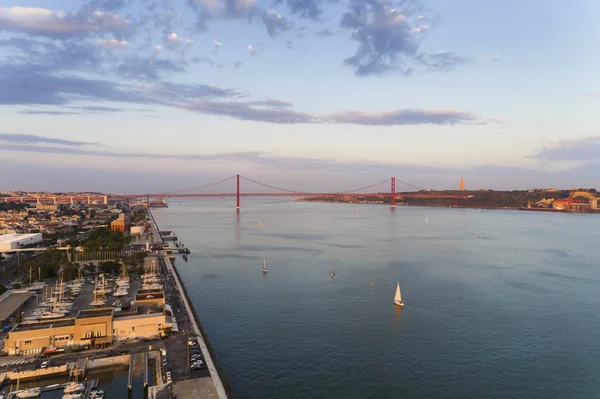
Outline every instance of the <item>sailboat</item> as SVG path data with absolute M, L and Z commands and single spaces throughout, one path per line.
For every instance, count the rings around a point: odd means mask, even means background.
M 425 223 L 427 226 L 428 224 L 428 218 L 426 218 Z
M 262 227 L 262 222 L 260 221 L 259 220 L 258 227 Z
M 330 272 L 330 277 L 332 277 L 332 279 L 335 275 L 335 270 L 334 272 L 335 267 L 335 263 L 334 266 L 333 264 Z
M 266 267 L 266 260 L 264 256 L 263 257 L 263 261 L 262 272 L 264 273 L 268 273 L 268 269 Z
M 403 301 L 402 303 L 401 292 L 399 282 L 397 283 L 397 287 L 394 299 L 394 303 L 398 306 L 399 306 L 403 307 L 404 305 Z

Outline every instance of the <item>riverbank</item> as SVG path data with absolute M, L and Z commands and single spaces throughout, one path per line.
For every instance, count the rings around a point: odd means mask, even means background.
M 446 208 L 468 209 L 489 210 L 515 210 L 537 212 L 561 213 L 592 214 L 600 214 L 600 211 L 581 211 L 547 208 L 541 208 L 518 206 L 498 206 L 458 205 L 436 204 L 420 204 L 401 202 L 396 204 L 398 208 L 402 206 L 421 207 Z M 299 202 L 326 203 L 337 204 L 360 205 L 385 205 L 390 206 L 389 202 L 379 201 L 354 201 L 334 200 L 318 199 L 314 200 L 307 198 L 301 198 L 296 201 Z
M 198 342 L 217 394 L 220 399 L 225 399 L 233 397 L 230 386 L 226 382 L 222 368 L 218 365 L 214 351 L 210 345 L 206 334 L 202 326 L 185 288 L 181 281 L 181 277 L 169 258 L 165 255 L 163 258 L 168 271 L 172 274 L 187 314 L 193 316 L 190 319 L 194 332 L 198 338 Z M 149 209 L 148 213 L 151 219 L 152 229 L 162 242 L 164 242 L 159 233 L 159 227 Z M 189 393 L 195 393 L 195 386 L 187 387 L 190 382 L 186 382 L 186 386 L 182 388 Z M 175 381 L 173 391 L 179 391 L 177 384 Z M 209 393 L 208 397 L 213 397 Z M 211 386 L 206 389 L 210 390 Z M 192 396 L 197 397 L 197 395 Z

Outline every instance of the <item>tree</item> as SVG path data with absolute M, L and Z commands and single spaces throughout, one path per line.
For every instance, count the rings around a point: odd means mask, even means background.
M 69 281 L 78 277 L 79 272 L 79 268 L 76 264 L 70 263 L 63 268 L 62 273 L 63 277 L 65 281 Z
M 100 267 L 103 273 L 108 274 L 117 274 L 121 269 L 121 264 L 120 262 L 112 261 L 106 261 L 101 264 Z

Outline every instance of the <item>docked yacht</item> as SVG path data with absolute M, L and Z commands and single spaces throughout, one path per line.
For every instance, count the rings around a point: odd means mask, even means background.
M 82 383 L 72 382 L 64 388 L 64 393 L 66 394 L 70 394 L 79 393 L 85 391 L 85 385 Z

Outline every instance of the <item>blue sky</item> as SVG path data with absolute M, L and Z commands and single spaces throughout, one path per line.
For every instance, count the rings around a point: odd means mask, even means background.
M 265 3 L 258 0 L 146 0 L 32 1 L 22 4 L 0 0 L 0 160 L 3 166 L 0 189 L 89 190 L 112 192 L 160 192 L 199 186 L 238 173 L 268 183 L 299 190 L 339 190 L 355 188 L 394 176 L 423 188 L 455 188 L 463 175 L 469 188 L 597 187 L 596 172 L 600 159 L 600 77 L 600 54 L 598 49 L 600 1 L 581 0 L 565 6 L 564 2 L 541 0 L 489 2 L 476 1 L 292 0 Z

